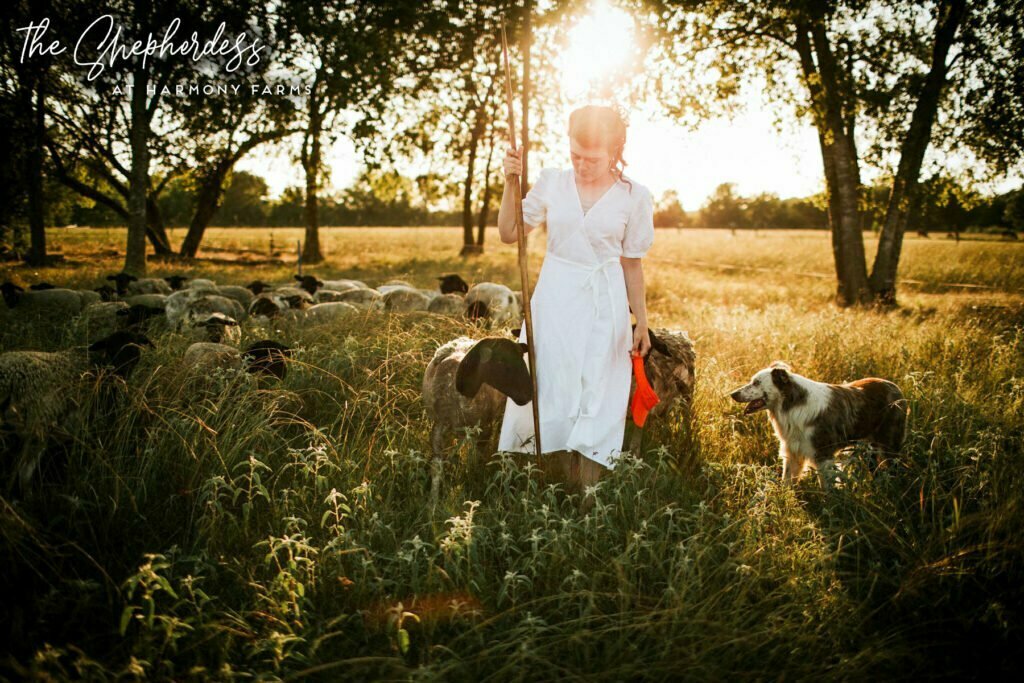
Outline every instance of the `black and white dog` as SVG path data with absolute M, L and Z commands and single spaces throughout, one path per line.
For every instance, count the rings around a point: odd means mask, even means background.
M 790 484 L 802 476 L 806 467 L 818 469 L 819 480 L 824 484 L 825 480 L 819 468 L 833 457 L 836 451 L 858 440 L 866 440 L 880 447 L 885 454 L 894 455 L 899 452 L 905 434 L 908 406 L 901 390 L 892 381 L 876 378 L 866 378 L 838 385 L 814 381 L 792 372 L 787 364 L 777 361 L 754 375 L 750 383 L 729 393 L 733 400 L 747 404 L 744 415 L 766 409 L 780 443 L 779 455 L 783 465 L 783 482 Z

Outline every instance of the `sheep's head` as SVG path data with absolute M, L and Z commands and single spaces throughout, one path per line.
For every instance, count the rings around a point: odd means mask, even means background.
M 92 290 L 101 295 L 101 300 L 105 302 L 113 301 L 116 294 L 116 290 L 108 285 L 103 285 Z
M 460 292 L 467 293 L 469 289 L 468 284 L 457 274 L 447 274 L 449 275 L 439 276 L 438 279 L 440 282 L 440 291 L 444 294 Z
M 250 305 L 249 314 L 253 316 L 259 316 L 274 317 L 280 314 L 281 308 L 274 300 L 268 297 L 258 298 Z
M 319 288 L 323 286 L 323 282 L 319 280 L 314 276 L 306 275 L 302 276 L 296 274 L 293 278 L 300 283 L 300 287 L 311 294 L 315 294 Z
M 205 328 L 210 341 L 216 343 L 220 343 L 226 335 L 225 331 L 227 327 L 238 326 L 238 322 L 232 318 L 220 312 L 213 312 L 204 319 L 197 321 L 197 326 Z
M 185 276 L 177 275 L 173 275 L 171 276 L 167 276 L 163 278 L 170 286 L 172 290 L 176 291 L 180 290 L 183 285 L 189 278 Z
M 455 380 L 456 390 L 464 396 L 471 399 L 475 397 L 484 382 L 509 397 L 518 405 L 524 405 L 532 401 L 532 380 L 523 357 L 528 345 L 504 338 L 488 337 L 475 344 L 466 354 L 459 365 Z
M 257 280 L 252 282 L 245 286 L 245 288 L 250 290 L 254 295 L 258 295 L 272 288 L 270 285 L 260 280 Z
M 242 354 L 248 372 L 272 375 L 283 380 L 286 375 L 286 361 L 290 356 L 291 348 L 274 340 L 262 340 L 250 344 Z
M 141 346 L 154 347 L 153 343 L 144 335 L 132 330 L 123 330 L 115 333 L 97 341 L 88 347 L 91 360 L 95 365 L 111 366 L 114 372 L 123 378 L 127 378 L 139 361 L 141 354 Z
M 138 280 L 136 276 L 123 272 L 113 275 L 107 276 L 106 280 L 111 281 L 115 283 L 117 293 L 122 296 L 126 294 L 129 282 L 134 282 Z
M 4 282 L 0 287 L 0 291 L 6 304 L 9 308 L 13 308 L 17 306 L 19 302 L 24 289 L 10 282 Z

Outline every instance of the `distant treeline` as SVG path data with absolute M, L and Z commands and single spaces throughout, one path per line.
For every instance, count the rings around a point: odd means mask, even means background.
M 657 203 L 655 217 L 656 227 L 698 227 L 732 229 L 828 229 L 824 195 L 783 199 L 774 194 L 764 193 L 749 197 L 737 195 L 733 183 L 721 184 L 699 210 L 685 212 L 674 190 L 666 192 Z M 411 181 L 394 172 L 376 173 L 365 173 L 349 188 L 321 197 L 320 220 L 325 225 L 364 226 L 458 226 L 462 219 L 461 211 L 430 210 L 420 202 Z M 1024 194 L 1021 190 L 985 197 L 965 189 L 946 179 L 932 179 L 924 182 L 920 205 L 913 211 L 908 229 L 915 231 L 963 232 L 990 229 L 1024 230 Z M 286 227 L 303 225 L 304 196 L 301 187 L 290 187 L 272 200 L 264 178 L 245 171 L 233 171 L 220 205 L 209 224 L 216 226 Z M 120 226 L 125 220 L 102 204 L 90 204 L 69 193 L 65 201 L 52 203 L 50 220 L 52 225 Z M 187 176 L 171 182 L 158 201 L 167 226 L 187 226 L 195 211 L 196 193 Z M 865 189 L 863 217 L 865 230 L 878 230 L 883 217 L 889 187 L 884 183 Z M 495 205 L 491 213 L 492 223 L 498 213 Z
M 737 195 L 733 183 L 723 183 L 697 212 L 684 212 L 674 192 L 666 193 L 656 210 L 655 225 L 659 227 L 694 227 L 738 229 L 828 229 L 827 203 L 824 193 L 809 197 L 780 199 L 776 194 L 764 193 L 749 197 Z M 934 177 L 922 182 L 917 205 L 911 210 L 907 229 L 916 232 L 946 232 L 1024 230 L 1024 188 L 994 196 L 984 196 L 943 177 Z M 890 183 L 880 182 L 863 190 L 861 217 L 863 231 L 876 231 L 881 228 L 890 191 Z

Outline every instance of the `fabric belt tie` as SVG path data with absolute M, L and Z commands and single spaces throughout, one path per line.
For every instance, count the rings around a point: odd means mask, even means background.
M 616 312 L 615 298 L 612 292 L 611 280 L 607 270 L 609 266 L 621 263 L 618 256 L 612 257 L 594 264 L 586 264 L 561 257 L 549 252 L 544 259 L 553 259 L 559 262 L 569 265 L 587 273 L 582 285 L 591 290 L 595 316 L 599 315 L 600 307 L 600 299 L 597 278 L 598 274 L 603 275 L 607 284 L 612 310 L 612 318 L 613 334 L 617 342 L 618 338 L 618 316 Z M 583 417 L 588 418 L 595 417 L 595 413 L 591 410 L 583 412 L 582 400 L 575 418 Z

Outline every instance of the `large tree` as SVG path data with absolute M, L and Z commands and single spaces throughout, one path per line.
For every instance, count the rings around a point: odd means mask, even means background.
M 282 39 L 288 43 L 281 56 L 285 66 L 301 81 L 309 85 L 309 93 L 301 98 L 299 124 L 301 129 L 298 158 L 305 176 L 305 239 L 302 256 L 304 263 L 315 263 L 324 260 L 319 237 L 319 199 L 324 173 L 324 149 L 344 131 L 357 137 L 373 125 L 376 111 L 383 107 L 398 80 L 405 74 L 414 73 L 426 52 L 426 39 L 437 31 L 437 26 L 445 21 L 445 9 L 435 5 L 371 0 L 328 0 L 310 5 L 299 3 L 282 3 L 278 8 L 282 22 Z
M 755 3 L 722 0 L 696 1 L 644 3 L 660 15 L 663 40 L 679 63 L 706 67 L 697 83 L 708 89 L 699 95 L 730 99 L 741 90 L 737 85 L 761 79 L 768 84 L 767 93 L 776 103 L 794 105 L 796 113 L 808 115 L 817 130 L 825 180 L 837 281 L 837 302 L 844 305 L 873 302 L 895 303 L 895 281 L 903 235 L 929 145 L 947 153 L 957 146 L 966 146 L 998 170 L 1020 159 L 1022 143 L 1019 124 L 1024 96 L 1024 66 L 1019 58 L 1024 30 L 1015 18 L 1022 15 L 1021 2 L 947 0 L 891 2 L 779 0 Z M 873 270 L 869 277 L 862 234 L 862 166 L 867 163 L 888 172 L 893 180 Z M 682 80 L 681 102 L 691 102 L 690 80 Z

